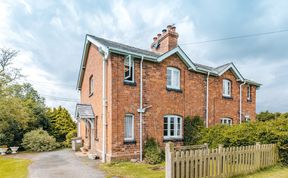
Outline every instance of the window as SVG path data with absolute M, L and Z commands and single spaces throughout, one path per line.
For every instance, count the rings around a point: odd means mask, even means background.
M 180 89 L 180 70 L 177 69 L 172 67 L 168 67 L 167 70 L 167 88 L 178 89 Z
M 91 75 L 89 79 L 89 95 L 92 95 L 94 91 L 94 84 L 93 75 Z
M 182 118 L 179 116 L 173 115 L 169 115 L 164 117 L 164 139 L 182 138 Z
M 131 56 L 132 55 L 129 55 L 125 57 L 124 62 L 124 81 L 129 82 L 134 82 L 134 61 Z
M 232 119 L 228 118 L 221 118 L 221 124 L 233 125 L 232 124 Z
M 94 139 L 97 140 L 98 140 L 98 132 L 97 134 L 98 128 L 98 116 L 95 117 L 94 130 Z
M 224 79 L 223 82 L 223 96 L 226 97 L 231 97 L 231 81 L 226 79 Z
M 247 87 L 247 100 L 251 100 L 251 88 L 249 84 Z
M 126 141 L 130 141 L 134 140 L 134 118 L 132 114 L 126 114 L 125 116 L 125 120 L 124 139 Z
M 251 121 L 250 117 L 251 116 L 247 114 L 246 116 L 245 114 L 245 121 L 249 123 Z

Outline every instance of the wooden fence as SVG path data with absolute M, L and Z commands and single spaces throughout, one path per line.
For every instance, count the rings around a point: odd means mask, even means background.
M 174 148 L 174 144 L 170 142 L 166 144 L 165 152 L 166 156 L 166 178 L 212 178 L 217 177 L 221 178 L 233 176 L 253 172 L 261 168 L 267 167 L 273 165 L 277 162 L 278 156 L 278 152 L 275 144 L 264 144 L 256 143 L 256 145 L 248 146 L 235 147 L 223 148 L 222 144 L 215 149 L 208 149 L 208 145 L 198 146 L 187 147 L 182 147 L 185 149 L 178 148 Z

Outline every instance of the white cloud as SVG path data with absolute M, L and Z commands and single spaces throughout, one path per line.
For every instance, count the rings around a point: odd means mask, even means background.
M 29 4 L 24 0 L 20 0 L 19 2 L 24 5 L 25 9 L 28 14 L 32 14 L 32 9 L 30 5 L 31 4 Z

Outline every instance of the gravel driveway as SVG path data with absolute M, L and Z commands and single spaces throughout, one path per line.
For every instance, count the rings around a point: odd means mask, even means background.
M 17 157 L 27 158 L 33 161 L 29 168 L 29 178 L 100 178 L 105 177 L 103 172 L 97 169 L 97 165 L 101 162 L 98 160 L 90 160 L 85 156 L 76 156 L 74 152 L 65 148 L 64 150 L 61 150 L 50 152 L 30 154 L 28 153 L 22 155 L 22 154 L 17 155 Z

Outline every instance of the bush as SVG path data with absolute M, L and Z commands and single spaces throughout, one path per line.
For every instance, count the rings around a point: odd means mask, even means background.
M 56 141 L 56 139 L 48 134 L 47 132 L 41 129 L 36 129 L 38 130 L 33 130 L 25 134 L 23 139 L 22 142 L 23 142 L 22 145 L 25 149 L 33 151 L 41 152 L 46 151 L 51 151 L 57 148 L 59 145 Z
M 210 147 L 214 148 L 218 146 L 218 144 L 222 144 L 226 147 L 237 146 L 241 146 L 252 145 L 259 141 L 262 144 L 277 144 L 279 150 L 279 154 L 280 160 L 283 164 L 288 165 L 288 129 L 287 118 L 283 116 L 278 118 L 270 120 L 264 122 L 244 123 L 231 126 L 223 125 L 217 125 L 204 130 L 202 137 L 199 141 L 198 144 L 208 143 Z
M 158 144 L 155 140 L 154 138 L 148 138 L 144 146 L 144 158 L 145 162 L 149 163 L 150 164 L 156 164 L 161 163 L 164 159 L 165 154 L 164 153 L 160 148 Z
M 66 136 L 65 145 L 67 147 L 71 147 L 71 139 L 77 136 L 77 130 L 72 130 L 69 132 L 68 133 Z
M 194 145 L 198 143 L 201 138 L 203 130 L 204 130 L 204 124 L 203 119 L 199 116 L 194 116 L 192 119 L 190 116 L 186 116 L 184 120 L 184 145 Z

